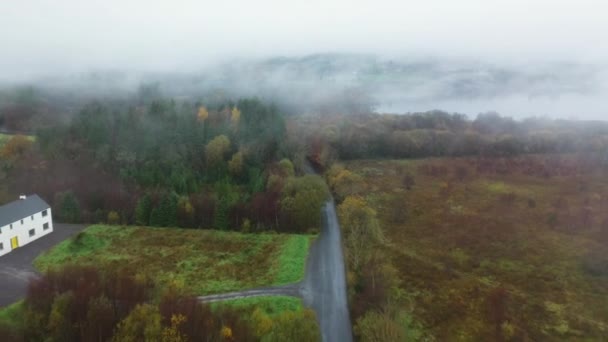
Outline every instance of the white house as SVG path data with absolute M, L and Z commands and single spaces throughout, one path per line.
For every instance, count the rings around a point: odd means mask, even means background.
M 4 255 L 19 247 L 29 243 L 52 232 L 53 228 L 51 209 L 49 205 L 37 195 L 21 196 L 19 200 L 0 206 L 0 256 Z

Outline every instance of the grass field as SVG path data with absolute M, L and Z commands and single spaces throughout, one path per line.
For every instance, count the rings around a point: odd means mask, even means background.
M 608 166 L 589 156 L 556 155 L 552 156 L 530 156 L 507 159 L 455 159 L 351 161 L 345 167 L 363 178 L 360 194 L 376 211 L 388 241 L 386 251 L 398 274 L 400 299 L 411 308 L 414 316 L 435 339 L 441 341 L 495 340 L 499 334 L 502 340 L 601 340 L 608 335 L 608 187 Z M 404 174 L 413 175 L 414 184 L 411 190 L 405 190 Z
M 266 234 L 247 234 L 206 230 L 195 230 L 164 228 L 132 227 L 96 225 L 88 228 L 70 240 L 66 240 L 35 260 L 34 264 L 39 271 L 69 263 L 90 264 L 105 268 L 125 268 L 136 274 L 144 274 L 155 280 L 161 287 L 171 282 L 181 284 L 186 291 L 194 295 L 201 295 L 296 282 L 303 278 L 309 243 L 315 237 L 310 235 Z

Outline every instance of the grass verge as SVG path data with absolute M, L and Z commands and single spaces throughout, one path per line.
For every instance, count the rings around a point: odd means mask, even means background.
M 304 278 L 306 261 L 310 244 L 313 238 L 314 237 L 303 235 L 292 235 L 287 240 L 282 247 L 277 260 L 278 264 L 278 270 L 274 281 L 274 285 L 278 285 L 292 283 L 300 281 Z
M 262 296 L 258 297 L 242 298 L 212 303 L 211 306 L 213 309 L 227 306 L 235 308 L 242 309 L 246 311 L 250 309 L 260 309 L 267 315 L 272 316 L 280 314 L 286 311 L 294 311 L 301 312 L 304 308 L 301 299 L 288 296 Z

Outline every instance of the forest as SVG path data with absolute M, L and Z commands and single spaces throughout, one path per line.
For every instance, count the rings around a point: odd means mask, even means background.
M 9 180 L 2 196 L 8 200 L 7 193 L 37 193 L 53 202 L 57 217 L 63 222 L 115 223 L 196 228 L 234 229 L 252 231 L 266 230 L 300 232 L 318 229 L 317 214 L 327 194 L 323 179 L 313 175 L 297 176 L 292 158 L 301 158 L 287 139 L 286 117 L 276 107 L 256 99 L 245 99 L 213 105 L 178 103 L 171 99 L 154 99 L 135 105 L 96 102 L 85 105 L 68 122 L 51 124 L 35 129 L 35 140 L 17 134 L 3 145 L 2 177 Z M 27 129 L 28 123 L 14 123 L 11 115 L 17 109 L 10 107 L 2 111 L 6 130 Z M 37 123 L 35 113 L 19 118 Z

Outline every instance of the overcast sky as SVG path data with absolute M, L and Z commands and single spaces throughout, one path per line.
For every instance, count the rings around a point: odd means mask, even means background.
M 554 60 L 593 63 L 608 60 L 608 21 L 605 1 L 517 0 L 419 0 L 413 1 L 302 0 L 182 1 L 120 0 L 91 1 L 81 0 L 1 0 L 0 5 L 0 69 L 4 75 L 38 72 L 109 68 L 123 68 L 163 70 L 189 69 L 235 57 L 260 57 L 328 52 L 355 52 L 402 55 L 462 57 L 504 62 L 550 61 Z

